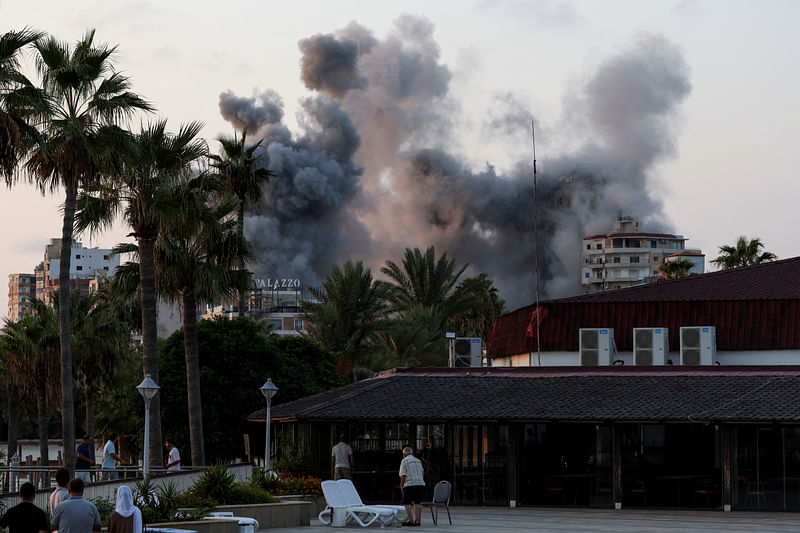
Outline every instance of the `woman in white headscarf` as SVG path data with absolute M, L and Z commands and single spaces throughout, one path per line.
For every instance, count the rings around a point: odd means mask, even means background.
M 128 486 L 122 486 L 117 490 L 116 499 L 116 506 L 109 519 L 108 533 L 142 533 L 143 529 L 143 524 L 141 511 L 133 503 L 133 499 L 131 491 Z

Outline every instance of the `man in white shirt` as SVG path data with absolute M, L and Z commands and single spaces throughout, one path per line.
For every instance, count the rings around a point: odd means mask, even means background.
M 345 479 L 352 479 L 352 472 L 354 469 L 354 464 L 353 451 L 349 444 L 345 443 L 345 434 L 340 434 L 339 443 L 332 447 L 332 461 L 334 468 L 334 480 Z
M 169 438 L 166 442 L 166 446 L 169 451 L 166 467 L 166 471 L 177 472 L 181 470 L 180 463 L 181 465 L 181 460 L 178 448 L 174 444 Z
M 421 503 L 424 496 L 424 490 L 425 486 L 424 477 L 424 469 L 421 461 L 412 455 L 412 449 L 407 446 L 403 450 L 403 459 L 401 463 L 399 472 L 402 495 L 401 503 L 405 506 L 408 520 L 401 525 L 406 526 L 419 526 L 421 522 Z
M 116 470 L 117 462 L 121 462 L 119 456 L 117 455 L 114 441 L 115 441 L 117 437 L 116 433 L 111 433 L 108 440 L 105 445 L 103 450 L 102 471 L 102 480 L 118 480 L 118 474 Z

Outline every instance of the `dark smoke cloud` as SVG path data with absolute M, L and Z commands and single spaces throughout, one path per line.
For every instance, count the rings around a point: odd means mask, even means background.
M 259 212 L 248 217 L 246 227 L 259 255 L 258 273 L 264 277 L 293 276 L 313 285 L 326 277 L 332 264 L 362 258 L 376 270 L 388 259 L 399 260 L 405 248 L 435 245 L 438 252 L 471 264 L 470 273 L 488 272 L 511 307 L 529 304 L 534 295 L 533 184 L 529 157 L 501 174 L 490 163 L 477 170 L 469 165 L 454 127 L 461 115 L 458 104 L 449 98 L 450 70 L 441 62 L 431 23 L 424 18 L 403 16 L 384 40 L 376 39 L 368 29 L 354 23 L 334 34 L 318 35 L 301 42 L 303 80 L 319 94 L 301 101 L 300 135 L 296 138 L 265 109 L 274 98 L 238 98 L 226 92 L 219 103 L 225 117 L 237 127 L 247 124 L 263 134 L 266 165 L 280 175 L 265 187 L 267 196 Z M 662 37 L 643 36 L 627 50 L 603 62 L 564 99 L 564 119 L 544 130 L 569 139 L 561 156 L 541 160 L 537 191 L 540 272 L 543 297 L 556 297 L 580 292 L 580 240 L 587 234 L 607 231 L 620 210 L 640 216 L 651 229 L 668 230 L 659 201 L 648 194 L 653 164 L 674 153 L 674 132 L 681 104 L 690 91 L 687 67 L 680 53 Z M 487 116 L 483 135 L 528 138 L 532 112 L 507 90 Z
M 283 117 L 283 102 L 281 98 L 275 91 L 268 90 L 251 98 L 238 97 L 228 90 L 220 95 L 219 107 L 222 117 L 238 129 L 248 128 L 249 131 L 254 132 L 262 125 L 280 123 Z
M 359 75 L 357 65 L 359 50 L 358 42 L 350 39 L 338 39 L 332 35 L 316 35 L 308 39 L 301 40 L 299 46 L 304 58 L 301 71 L 303 80 L 308 88 L 328 92 L 334 96 L 341 97 L 347 90 L 365 88 L 366 80 Z

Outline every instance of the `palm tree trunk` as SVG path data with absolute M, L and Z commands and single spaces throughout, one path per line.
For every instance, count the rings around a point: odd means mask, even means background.
M 197 337 L 196 300 L 193 287 L 184 290 L 182 295 L 183 311 L 184 337 L 187 391 L 192 467 L 205 466 L 204 440 L 202 418 L 201 391 L 198 341 Z
M 152 239 L 137 237 L 139 252 L 140 282 L 142 319 L 143 369 L 145 374 L 149 374 L 157 384 L 159 380 L 159 374 L 157 338 L 157 319 L 154 257 Z M 151 401 L 150 412 L 150 432 L 149 447 L 149 467 L 151 471 L 158 470 L 163 468 L 161 413 L 158 393 Z
M 94 392 L 88 385 L 86 388 L 85 400 L 86 408 L 86 434 L 94 438 L 94 420 L 95 416 L 93 398 Z
M 75 443 L 72 358 L 71 345 L 70 287 L 71 250 L 77 193 L 77 185 L 76 180 L 68 180 L 66 187 L 63 220 L 61 249 L 59 261 L 59 310 L 60 344 L 61 387 L 62 409 L 62 431 L 65 467 L 73 474 L 75 459 Z
M 7 386 L 8 402 L 8 428 L 7 463 L 11 465 L 11 459 L 16 452 L 17 454 L 19 419 L 19 400 L 18 391 L 10 382 Z M 11 480 L 10 474 L 8 477 L 8 485 L 7 490 L 12 493 Z
M 38 424 L 40 447 L 40 457 L 39 466 L 45 468 L 49 467 L 49 453 L 48 430 L 49 413 L 47 409 L 46 394 L 43 387 L 37 387 L 36 399 L 38 418 Z
M 244 198 L 240 198 L 238 209 L 237 207 L 238 232 L 241 242 L 244 242 Z M 246 317 L 247 301 L 249 290 L 239 291 L 239 307 L 238 316 L 242 317 Z M 246 271 L 244 257 L 240 261 L 240 271 Z

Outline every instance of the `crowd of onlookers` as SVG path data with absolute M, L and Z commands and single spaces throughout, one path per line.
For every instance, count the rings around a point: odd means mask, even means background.
M 22 484 L 19 491 L 20 503 L 9 509 L 0 519 L 0 528 L 8 528 L 10 533 L 45 533 L 49 531 L 59 531 L 66 533 L 101 531 L 101 519 L 97 508 L 94 503 L 83 498 L 85 484 L 82 478 L 76 477 L 69 480 L 69 471 L 62 468 L 56 472 L 57 487 L 50 496 L 49 503 L 50 518 L 49 523 L 45 512 L 34 504 L 35 488 L 33 484 L 28 482 Z M 142 512 L 134 505 L 131 489 L 123 485 L 117 489 L 115 509 L 110 516 L 108 526 L 108 533 L 140 533 L 142 529 Z
M 101 530 L 101 519 L 97 508 L 94 503 L 83 498 L 85 485 L 90 481 L 90 472 L 95 463 L 94 454 L 91 448 L 91 438 L 86 434 L 76 448 L 75 477 L 71 479 L 68 469 L 60 468 L 56 473 L 56 488 L 49 497 L 49 508 L 50 516 L 49 525 L 46 513 L 33 503 L 36 490 L 33 484 L 28 482 L 21 484 L 19 491 L 20 503 L 9 509 L 0 519 L 0 529 L 8 529 L 10 533 L 38 533 L 52 531 L 60 531 L 64 533 L 82 533 Z M 141 533 L 143 524 L 141 511 L 135 506 L 130 488 L 124 485 L 117 488 L 115 509 L 109 517 L 108 533 Z M 100 480 L 118 480 L 117 465 L 121 463 L 116 447 L 116 434 L 112 432 L 104 446 L 100 471 Z M 169 451 L 166 467 L 168 471 L 179 471 L 181 461 L 178 449 L 171 440 L 167 440 L 166 445 Z

